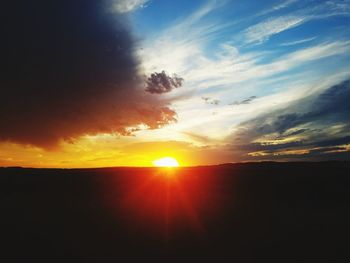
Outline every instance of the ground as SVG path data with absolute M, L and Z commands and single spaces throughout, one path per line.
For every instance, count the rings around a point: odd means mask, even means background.
M 188 168 L 117 168 L 95 169 L 38 169 L 0 168 L 0 233 L 2 262 L 350 262 L 348 244 L 350 229 L 350 162 L 325 162 L 321 163 L 250 163 Z

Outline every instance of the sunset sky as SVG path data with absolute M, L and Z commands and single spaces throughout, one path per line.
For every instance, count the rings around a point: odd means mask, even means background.
M 275 161 L 326 160 L 350 160 L 350 0 L 319 1 L 315 0 L 249 1 L 221 0 L 106 0 L 102 1 L 84 0 L 36 1 L 18 0 L 2 4 L 1 26 L 2 38 L 0 45 L 1 54 L 0 105 L 0 166 L 59 167 L 150 166 L 155 159 L 169 156 L 177 159 L 181 165 L 203 165 L 233 162 L 271 160 Z

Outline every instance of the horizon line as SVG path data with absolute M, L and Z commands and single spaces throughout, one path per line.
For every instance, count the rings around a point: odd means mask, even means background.
M 168 167 L 146 166 L 112 166 L 90 167 L 70 167 L 72 168 L 66 167 L 43 167 L 9 166 L 0 166 L 0 169 L 41 169 L 64 170 L 81 170 L 86 169 L 84 170 L 93 169 L 121 169 L 119 168 L 125 169 L 129 168 L 138 169 L 151 169 L 149 168 L 158 169 L 173 169 L 192 168 L 209 167 L 229 165 L 250 164 L 285 164 L 290 163 L 288 164 L 295 163 L 293 164 L 300 163 L 350 163 L 350 160 L 325 160 L 319 161 L 304 160 L 300 161 L 253 161 L 231 162 L 217 164 L 199 165 L 184 166 L 174 167 Z

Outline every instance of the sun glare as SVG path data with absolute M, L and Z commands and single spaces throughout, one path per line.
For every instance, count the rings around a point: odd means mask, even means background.
M 179 164 L 177 160 L 171 157 L 163 157 L 165 158 L 158 159 L 153 161 L 153 165 L 157 167 L 179 167 Z

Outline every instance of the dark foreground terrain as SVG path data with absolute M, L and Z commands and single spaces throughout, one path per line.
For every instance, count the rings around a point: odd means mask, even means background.
M 69 170 L 5 168 L 0 168 L 0 262 L 177 262 L 350 262 L 350 163 L 342 162 L 322 163 L 281 163 L 239 164 L 169 170 L 149 168 L 121 168 Z

